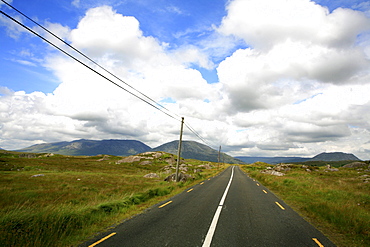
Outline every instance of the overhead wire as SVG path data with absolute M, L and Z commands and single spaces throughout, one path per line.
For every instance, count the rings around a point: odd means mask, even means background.
M 215 149 L 215 145 L 213 145 L 206 141 L 194 128 L 189 125 L 191 124 L 189 124 L 185 122 L 184 121 L 185 126 L 197 137 L 207 145 L 211 147 L 214 147 Z
M 22 23 L 18 21 L 4 12 L 0 10 L 0 13 L 4 15 L 13 21 L 20 25 L 27 30 L 40 38 L 66 55 L 92 71 L 113 84 L 129 93 L 137 98 L 141 100 L 160 111 L 170 117 L 178 121 L 180 121 L 180 120 L 173 116 L 171 114 L 164 111 L 160 108 L 152 103 L 133 93 L 107 77 L 102 74 L 83 62 L 56 45 L 45 38 L 44 37 Z
M 82 52 L 77 49 L 55 34 L 25 14 L 10 4 L 3 0 L 0 0 L 3 2 L 8 6 L 23 16 L 27 19 L 35 24 L 54 37 L 60 41 L 79 54 L 97 66 L 116 79 L 123 83 L 127 86 L 146 98 L 155 104 L 180 118 L 177 114 L 172 112 L 164 106 L 138 90 L 108 70 L 86 55 Z
M 181 118 L 178 114 L 174 113 L 148 96 L 133 87 L 112 73 L 80 51 L 53 33 L 49 30 L 26 15 L 16 8 L 5 1 L 1 0 L 3 2 L 8 6 L 26 18 L 60 41 L 98 67 L 136 92 L 144 97 L 141 97 L 137 95 L 115 82 L 96 70 L 72 55 L 67 52 L 38 33 L 19 21 L 9 15 L 1 10 L 0 9 L 0 13 L 24 28 L 61 52 L 82 65 L 113 84 L 146 103 L 170 117 L 178 121 L 181 121 L 177 117 Z M 184 122 L 185 126 L 197 137 L 208 146 L 215 146 L 209 144 L 195 129 L 191 127 L 188 123 Z M 145 97 L 146 99 L 142 98 Z M 176 117 L 172 116 L 175 115 Z

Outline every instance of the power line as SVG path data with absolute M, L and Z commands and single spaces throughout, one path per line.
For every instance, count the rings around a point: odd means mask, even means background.
M 180 118 L 176 113 L 173 113 L 165 107 L 157 102 L 151 98 L 133 87 L 120 78 L 115 75 L 111 72 L 106 69 L 95 61 L 86 55 L 82 52 L 75 48 L 71 45 L 62 39 L 46 28 L 32 19 L 22 12 L 16 8 L 5 1 L 1 0 L 3 2 L 8 6 L 35 24 L 54 37 L 63 43 L 94 64 L 115 78 L 146 98 L 160 107 L 175 115 Z
M 187 128 L 197 137 L 203 142 L 207 145 L 211 147 L 215 145 L 212 145 L 205 140 L 198 132 L 187 123 L 186 122 L 184 123 Z
M 133 93 L 115 82 L 105 76 L 89 66 L 64 50 L 45 38 L 22 23 L 21 23 L 15 19 L 4 12 L 0 10 L 0 13 L 4 15 L 13 21 L 27 30 L 40 38 L 66 55 L 92 71 L 107 80 L 113 84 L 129 93 L 137 98 L 141 100 L 160 111 L 170 117 L 178 121 L 181 121 L 175 117 L 169 113 L 164 111 L 160 108 L 152 103 Z
M 70 54 L 47 39 L 22 23 L 18 21 L 4 12 L 0 10 L 1 15 L 2 14 L 35 35 L 40 38 L 66 55 L 97 74 L 110 82 L 120 88 L 146 103 L 170 117 L 176 120 L 181 121 L 175 117 L 181 118 L 180 116 L 172 112 L 162 105 L 143 93 L 133 87 L 112 73 L 93 60 L 83 53 L 56 35 L 49 30 L 26 15 L 5 1 L 1 0 L 3 2 L 8 6 L 26 18 L 60 41 L 79 54 L 97 66 L 101 69 L 141 95 L 147 99 L 145 99 L 137 95 L 118 84 L 97 71 L 74 56 Z M 208 143 L 198 132 L 187 123 L 184 125 L 197 137 L 208 146 L 213 146 Z M 166 110 L 167 112 L 163 111 Z M 172 116 L 175 115 L 176 117 Z

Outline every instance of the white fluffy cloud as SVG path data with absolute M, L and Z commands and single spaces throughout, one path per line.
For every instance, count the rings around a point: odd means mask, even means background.
M 308 152 L 308 143 L 337 143 L 332 145 L 341 150 L 345 145 L 339 143 L 342 137 L 351 142 L 361 138 L 356 130 L 358 125 L 365 128 L 361 134 L 369 137 L 366 111 L 369 100 L 365 95 L 370 92 L 369 83 L 369 57 L 366 53 L 367 42 L 360 42 L 358 37 L 362 37 L 370 27 L 370 20 L 361 12 L 348 9 L 337 9 L 330 13 L 327 9 L 310 1 L 282 0 L 273 1 L 267 0 L 230 1 L 227 8 L 228 12 L 218 30 L 221 34 L 232 35 L 241 39 L 251 47 L 237 50 L 234 54 L 221 62 L 218 68 L 219 78 L 228 99 L 228 110 L 236 114 L 233 118 L 233 122 L 241 131 L 237 134 L 243 136 L 245 145 L 252 147 L 242 149 L 241 153 L 245 152 L 259 154 L 263 150 L 287 150 L 291 154 L 298 154 Z M 237 145 L 230 138 L 230 145 Z M 356 150 L 364 155 L 367 151 Z M 352 109 L 357 109 L 356 114 Z M 363 140 L 360 145 L 365 145 Z

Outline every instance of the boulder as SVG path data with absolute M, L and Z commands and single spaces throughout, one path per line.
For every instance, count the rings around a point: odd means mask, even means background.
M 200 165 L 198 165 L 198 168 L 208 169 L 212 169 L 213 167 L 209 162 L 208 164 Z
M 38 174 L 31 176 L 32 177 L 37 177 L 46 176 L 43 174 Z
M 195 178 L 188 174 L 179 173 L 179 182 L 185 182 L 189 180 L 193 180 Z M 175 181 L 176 177 L 176 174 L 171 174 L 171 175 L 165 178 L 164 181 L 171 182 L 171 181 Z
M 126 157 L 116 162 L 116 164 L 125 163 L 130 163 L 134 162 L 139 161 L 144 158 L 145 158 L 147 157 L 137 156 L 130 156 Z
M 366 163 L 362 162 L 354 162 L 347 164 L 341 167 L 346 168 L 360 168 L 368 166 Z
M 150 173 L 145 175 L 144 174 L 144 178 L 159 178 L 160 176 L 158 174 L 154 173 Z
M 146 161 L 142 161 L 138 164 L 141 165 L 151 165 L 151 161 L 145 160 Z
M 276 176 L 284 176 L 285 174 L 281 172 L 273 170 L 264 170 L 262 171 L 261 172 L 261 173 L 268 174 Z
M 339 171 L 339 169 L 337 168 L 328 168 L 324 170 L 326 171 L 324 172 L 332 172 Z

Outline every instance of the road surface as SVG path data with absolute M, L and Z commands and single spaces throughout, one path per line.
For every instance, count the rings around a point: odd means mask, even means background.
M 322 247 L 335 246 L 332 242 L 295 212 L 266 188 L 246 175 L 237 165 L 228 168 L 217 176 L 202 182 L 167 200 L 150 208 L 146 212 L 126 221 L 114 228 L 81 245 L 81 247 L 92 246 L 100 247 L 145 246 L 153 247 L 158 246 L 204 246 L 249 246 L 268 247 L 279 246 L 287 247 L 291 246 L 298 247 L 303 246 Z

